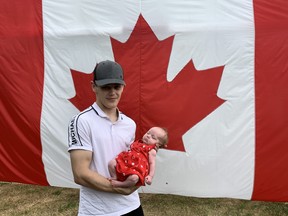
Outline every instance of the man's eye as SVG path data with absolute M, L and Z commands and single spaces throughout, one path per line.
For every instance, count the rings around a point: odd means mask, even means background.
M 102 86 L 101 89 L 105 91 L 110 91 L 112 89 L 118 90 L 121 89 L 121 85 L 108 85 L 106 86 Z
M 104 86 L 102 87 L 101 88 L 101 89 L 107 91 L 111 89 L 111 87 L 109 86 Z
M 115 90 L 119 90 L 121 87 L 121 85 L 115 85 L 114 88 Z

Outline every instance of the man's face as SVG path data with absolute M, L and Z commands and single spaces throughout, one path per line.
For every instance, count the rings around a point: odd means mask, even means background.
M 109 84 L 100 87 L 93 84 L 93 90 L 96 94 L 96 102 L 103 110 L 103 111 L 112 109 L 117 108 L 117 106 L 121 98 L 122 93 L 124 88 L 124 85 L 118 84 Z

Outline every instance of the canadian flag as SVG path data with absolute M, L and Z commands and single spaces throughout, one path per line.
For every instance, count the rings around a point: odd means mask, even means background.
M 288 63 L 288 2 L 283 0 L 223 0 L 219 1 L 187 0 L 91 1 L 67 0 L 59 1 L 43 0 L 1 1 L 0 46 L 1 119 L 0 166 L 0 181 L 6 181 L 66 187 L 77 187 L 73 182 L 67 143 L 68 123 L 72 116 L 92 104 L 96 100 L 89 85 L 96 62 L 108 59 L 118 61 L 124 68 L 126 85 L 119 109 L 137 122 L 137 138 L 151 126 L 160 125 L 168 128 L 170 140 L 167 149 L 160 149 L 157 155 L 156 175 L 151 186 L 141 187 L 139 191 L 153 193 L 165 193 L 199 197 L 224 197 L 259 200 L 288 201 Z

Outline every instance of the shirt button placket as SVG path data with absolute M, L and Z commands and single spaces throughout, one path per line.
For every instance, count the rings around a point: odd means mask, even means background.
M 112 141 L 114 145 L 115 143 L 114 136 L 115 138 L 114 133 L 115 128 L 114 130 L 114 125 L 112 122 L 110 130 L 111 138 Z

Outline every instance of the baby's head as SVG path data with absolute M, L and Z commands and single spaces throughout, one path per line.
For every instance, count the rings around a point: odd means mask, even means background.
M 153 127 L 147 131 L 142 138 L 143 142 L 147 144 L 157 144 L 158 148 L 162 148 L 167 147 L 168 139 L 168 133 L 167 129 L 160 127 Z

